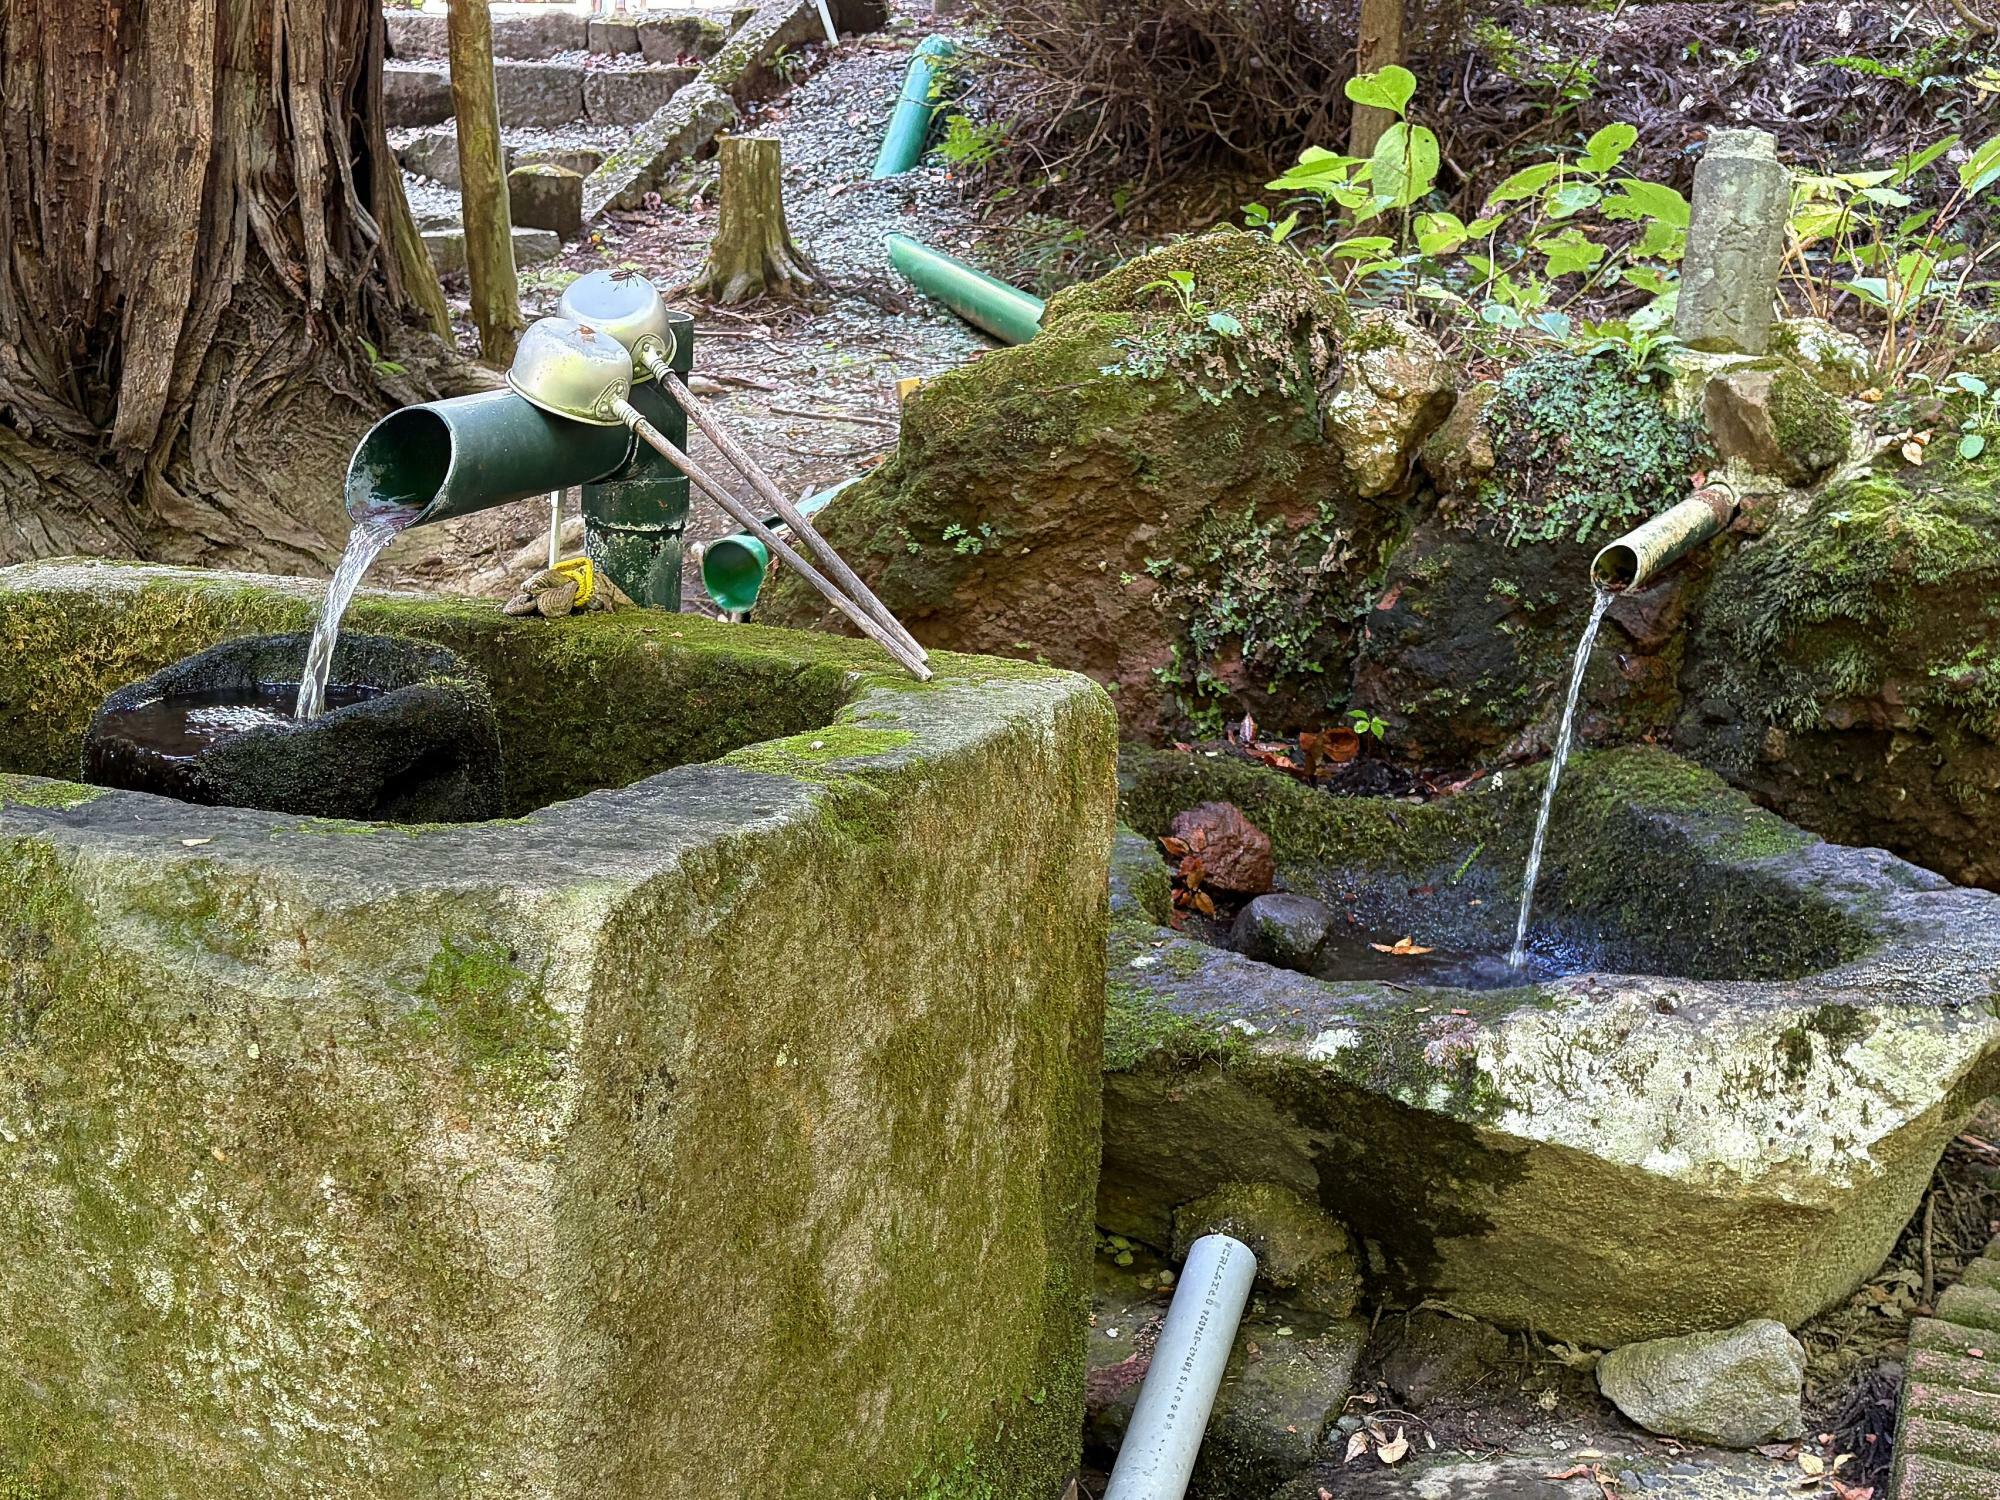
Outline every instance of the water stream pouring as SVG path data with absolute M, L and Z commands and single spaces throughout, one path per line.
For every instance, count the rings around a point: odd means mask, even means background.
M 695 396 L 672 368 L 672 332 L 665 306 L 649 280 L 629 272 L 595 271 L 580 278 L 563 292 L 556 314 L 610 335 L 630 352 L 636 381 L 657 378 L 704 435 L 749 482 L 766 505 L 782 519 L 844 591 L 919 662 L 927 660 L 927 652 L 766 473 Z
M 650 422 L 631 402 L 634 362 L 623 342 L 591 326 L 560 317 L 546 317 L 531 325 L 522 337 L 507 378 L 510 389 L 538 409 L 587 426 L 627 428 L 686 475 L 709 498 L 823 594 L 852 623 L 922 681 L 934 675 L 918 655 L 834 585 Z
M 1523 968 L 1534 896 L 1555 795 L 1574 735 L 1576 707 L 1592 650 L 1605 613 L 1618 593 L 1644 586 L 1685 555 L 1729 526 L 1738 514 L 1736 493 L 1724 482 L 1705 482 L 1694 494 L 1601 549 L 1592 562 L 1593 607 L 1577 647 L 1569 687 L 1525 869 L 1515 937 L 1509 956 L 1510 967 Z

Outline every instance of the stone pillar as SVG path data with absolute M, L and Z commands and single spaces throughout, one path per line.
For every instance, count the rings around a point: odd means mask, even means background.
M 1777 159 L 1775 137 L 1760 130 L 1719 130 L 1712 133 L 1695 175 L 1689 238 L 1682 272 L 1675 327 L 1677 336 L 1692 348 L 1760 354 L 1768 349 L 1789 210 L 1789 177 Z

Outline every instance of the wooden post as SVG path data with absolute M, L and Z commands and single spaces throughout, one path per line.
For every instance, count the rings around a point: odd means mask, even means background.
M 1361 0 L 1357 37 L 1356 74 L 1369 73 L 1390 65 L 1403 63 L 1403 0 Z M 1372 154 L 1381 136 L 1396 119 L 1390 112 L 1371 106 L 1355 105 L 1352 116 L 1348 155 L 1365 158 Z
M 712 302 L 737 303 L 761 296 L 796 297 L 811 289 L 821 277 L 817 267 L 791 240 L 783 204 L 780 141 L 773 135 L 726 136 L 720 140 L 719 222 L 699 288 Z
M 449 0 L 447 28 L 449 61 L 462 185 L 462 214 L 473 318 L 479 333 L 482 356 L 502 365 L 511 361 L 523 321 L 520 311 L 503 149 L 500 135 L 492 45 L 492 26 L 488 0 Z

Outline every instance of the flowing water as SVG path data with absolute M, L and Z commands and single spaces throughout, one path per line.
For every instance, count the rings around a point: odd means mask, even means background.
M 399 512 L 369 517 L 354 524 L 341 560 L 333 575 L 310 646 L 298 692 L 294 715 L 301 722 L 318 718 L 325 708 L 327 684 L 342 619 L 369 566 L 408 523 L 409 515 Z
M 1533 898 L 1539 874 L 1545 839 L 1558 783 L 1573 739 L 1576 708 L 1584 676 L 1603 616 L 1615 595 L 1601 590 L 1596 593 L 1591 613 L 1577 648 L 1567 698 L 1551 760 L 1524 876 L 1515 939 L 1507 962 L 1516 970 L 1524 965 Z

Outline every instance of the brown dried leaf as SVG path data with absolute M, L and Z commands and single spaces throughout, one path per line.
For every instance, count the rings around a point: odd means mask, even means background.
M 1187 842 L 1177 837 L 1169 835 L 1161 838 L 1160 842 L 1168 854 L 1176 858 L 1184 857 L 1190 853 L 1190 847 Z
M 1430 947 L 1416 945 L 1411 937 L 1406 936 L 1389 945 L 1371 942 L 1370 947 L 1377 951 L 1398 956 L 1420 956 L 1435 951 Z
M 1399 1427 L 1393 1440 L 1379 1446 L 1376 1455 L 1384 1464 L 1393 1465 L 1407 1455 L 1410 1449 L 1410 1445 L 1404 1431 Z
M 1192 893 L 1192 905 L 1203 915 L 1213 917 L 1218 913 L 1214 902 L 1207 892 L 1197 890 Z
M 1348 1441 L 1343 1462 L 1352 1462 L 1355 1458 L 1368 1451 L 1370 1441 L 1368 1432 L 1364 1429 L 1356 1429 Z

